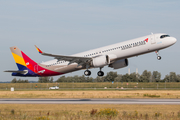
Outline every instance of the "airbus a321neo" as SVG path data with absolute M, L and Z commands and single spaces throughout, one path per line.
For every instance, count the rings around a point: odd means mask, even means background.
M 39 76 L 37 77 L 46 76 L 50 76 L 61 75 L 67 73 L 73 72 L 79 70 L 85 69 L 84 74 L 84 75 L 89 76 L 91 75 L 91 71 L 88 69 L 95 68 L 100 68 L 100 70 L 97 74 L 98 76 L 102 76 L 105 74 L 102 70 L 103 67 L 107 65 L 113 69 L 117 69 L 122 68 L 128 66 L 128 58 L 148 53 L 153 52 L 157 53 L 157 59 L 160 60 L 161 58 L 158 53 L 159 50 L 166 48 L 176 43 L 177 39 L 166 34 L 162 34 L 161 33 L 157 34 L 153 34 L 134 39 L 127 41 L 95 49 L 76 54 L 67 56 L 65 55 L 59 55 L 46 53 L 42 51 L 36 46 L 36 47 L 40 54 L 51 57 L 54 57 L 54 59 L 50 61 L 40 63 L 36 63 L 17 47 L 16 46 L 10 47 L 13 56 L 19 70 L 9 70 L 4 72 L 12 72 L 12 76 L 21 76 L 26 77 L 26 76 L 30 77 Z

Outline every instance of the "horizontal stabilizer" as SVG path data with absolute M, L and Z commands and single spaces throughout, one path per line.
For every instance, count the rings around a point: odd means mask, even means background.
M 25 74 L 29 71 L 25 70 L 23 71 L 13 70 L 8 70 L 3 72 L 11 72 L 16 73 Z

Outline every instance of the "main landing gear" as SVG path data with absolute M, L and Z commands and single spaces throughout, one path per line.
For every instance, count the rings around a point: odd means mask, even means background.
M 91 71 L 87 70 L 85 71 L 84 72 L 85 77 L 86 76 L 90 76 L 91 75 Z
M 89 67 L 88 63 L 86 66 L 87 71 L 86 69 L 86 71 L 84 71 L 84 75 L 86 76 L 90 76 L 91 75 L 91 71 L 88 70 Z
M 155 52 L 157 55 L 157 59 L 160 60 L 161 60 L 161 55 L 160 57 L 158 51 L 155 51 Z
M 104 76 L 104 72 L 102 71 L 101 70 L 103 68 L 100 68 L 100 70 L 97 74 L 99 76 Z
M 91 71 L 89 71 L 88 68 L 85 72 L 84 70 L 84 75 L 86 76 L 90 76 L 91 75 Z M 104 72 L 102 71 L 101 70 L 103 68 L 100 68 L 100 70 L 97 74 L 99 76 L 104 76 Z

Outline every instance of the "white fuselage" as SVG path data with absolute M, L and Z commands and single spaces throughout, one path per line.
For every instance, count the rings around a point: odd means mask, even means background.
M 87 57 L 93 58 L 98 56 L 107 55 L 108 55 L 110 59 L 110 63 L 112 63 L 118 60 L 125 59 L 129 58 L 130 57 L 136 56 L 147 53 L 151 52 L 158 51 L 165 48 L 170 46 L 176 43 L 176 38 L 168 36 L 169 35 L 163 34 L 153 34 L 149 35 L 134 39 L 126 41 L 111 45 L 95 49 L 84 52 L 72 55 L 72 56 Z M 78 63 L 74 63 L 70 65 L 67 64 L 70 62 L 66 61 L 59 61 L 56 59 L 53 60 L 41 63 L 41 65 L 44 65 L 50 67 L 48 68 L 52 70 L 56 69 L 57 72 L 61 72 L 66 73 L 78 70 L 81 69 L 85 69 L 81 67 L 78 69 L 77 64 Z M 71 66 L 74 65 L 74 67 L 70 67 L 69 71 L 67 67 Z M 58 70 L 58 65 L 61 68 L 59 69 Z M 63 68 L 67 70 L 64 71 Z M 162 36 L 165 35 L 165 37 Z M 92 69 L 92 66 L 91 67 Z

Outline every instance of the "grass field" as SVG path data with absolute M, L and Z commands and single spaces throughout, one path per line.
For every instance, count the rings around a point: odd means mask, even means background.
M 126 89 L 180 89 L 180 83 L 175 82 L 171 83 L 153 83 L 155 82 L 147 83 L 139 83 L 131 82 L 127 84 L 127 83 L 114 82 L 113 84 L 110 82 L 95 82 L 91 83 L 0 83 L 0 90 L 8 90 L 12 87 L 14 87 L 16 89 L 21 89 L 34 90 L 38 89 L 36 90 L 48 89 L 50 87 L 55 86 L 59 86 L 60 88 L 60 90 L 65 89 L 77 89 L 75 88 L 82 89 L 86 88 L 93 89 L 104 89 L 104 87 L 110 88 L 113 89 L 120 88 L 122 87 Z
M 115 120 L 132 120 L 130 119 L 137 120 L 151 120 L 155 119 L 160 120 L 179 120 L 180 118 L 180 105 L 92 105 L 94 104 L 88 105 L 84 105 L 64 104 L 1 104 L 0 109 L 0 118 L 1 120 L 10 119 L 16 119 L 35 120 L 33 119 L 40 120 L 90 120 L 94 119 L 95 120 L 106 120 L 110 119 Z
M 50 91 L 0 91 L 0 98 L 180 98 L 180 90 L 141 90 L 123 91 L 63 91 L 54 90 Z

